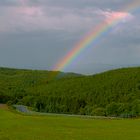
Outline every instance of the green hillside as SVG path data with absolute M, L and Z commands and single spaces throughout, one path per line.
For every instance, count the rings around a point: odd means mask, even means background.
M 135 68 L 126 68 L 122 69 L 114 70 L 91 76 L 85 76 L 74 74 L 66 74 L 62 73 L 58 74 L 58 72 L 41 71 L 25 70 L 21 70 L 1 68 L 0 71 L 0 102 L 4 103 L 8 102 L 8 104 L 22 104 L 33 107 L 35 110 L 43 112 L 65 113 L 74 114 L 92 115 L 107 116 L 111 116 L 132 117 L 140 115 L 140 67 Z

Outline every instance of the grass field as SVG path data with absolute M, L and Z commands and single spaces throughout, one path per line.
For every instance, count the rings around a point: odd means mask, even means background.
M 58 116 L 27 116 L 12 112 L 4 106 L 0 106 L 0 140 L 140 140 L 140 119 L 128 119 L 120 120 L 94 119 L 86 118 Z

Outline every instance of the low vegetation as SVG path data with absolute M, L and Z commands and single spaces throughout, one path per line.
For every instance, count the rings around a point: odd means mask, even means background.
M 15 111 L 14 113 L 4 108 L 0 108 L 0 140 L 140 140 L 140 120 L 138 119 L 123 119 L 115 120 L 93 119 L 76 117 L 56 116 L 28 116 L 17 114 Z

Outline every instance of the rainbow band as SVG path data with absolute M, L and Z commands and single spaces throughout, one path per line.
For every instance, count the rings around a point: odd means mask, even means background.
M 91 32 L 87 35 L 81 40 L 77 43 L 73 49 L 55 65 L 54 70 L 57 71 L 62 71 L 71 63 L 75 60 L 75 58 L 79 56 L 79 54 L 80 54 L 87 48 L 93 44 L 93 45 L 97 43 L 95 42 L 98 42 L 100 38 L 109 32 L 110 32 L 111 29 L 119 23 L 125 18 L 129 15 L 125 14 L 123 16 L 120 12 L 120 16 L 118 11 L 118 16 L 114 17 L 111 17 L 107 19 L 99 25 L 95 27 L 94 28 L 92 32 Z M 128 5 L 122 10 L 126 12 L 133 13 L 138 7 L 139 9 L 140 2 L 138 2 L 134 1 L 134 2 Z

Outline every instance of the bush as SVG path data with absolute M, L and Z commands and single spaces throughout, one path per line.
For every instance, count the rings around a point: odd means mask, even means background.
M 6 104 L 9 106 L 13 105 L 13 101 L 8 101 Z
M 135 116 L 139 116 L 140 114 L 140 100 L 136 99 L 136 100 L 132 102 L 131 106 L 132 110 L 132 114 Z
M 94 109 L 91 114 L 94 116 L 105 116 L 106 115 L 105 110 L 104 108 L 99 108 L 101 107 Z
M 119 114 L 119 110 L 118 112 L 119 108 L 119 105 L 117 103 L 114 102 L 110 103 L 110 104 L 106 106 L 106 115 L 109 116 L 118 116 Z

